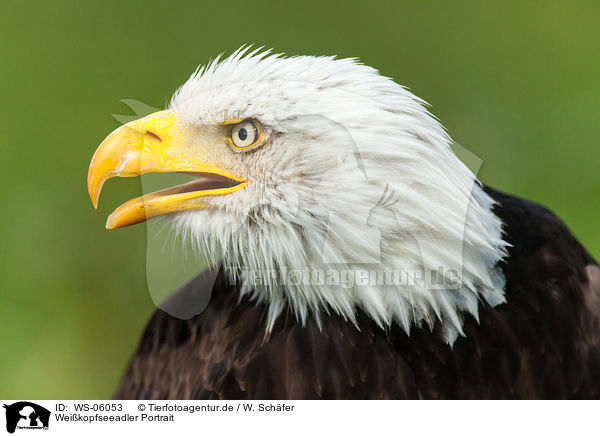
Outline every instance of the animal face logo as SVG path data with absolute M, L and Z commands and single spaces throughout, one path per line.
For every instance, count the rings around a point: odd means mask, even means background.
M 6 410 L 6 428 L 9 433 L 14 433 L 16 429 L 48 429 L 50 416 L 51 412 L 43 407 L 31 402 L 22 401 L 7 405 L 2 405 Z

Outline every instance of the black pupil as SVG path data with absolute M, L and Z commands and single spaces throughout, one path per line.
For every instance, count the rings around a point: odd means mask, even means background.
M 246 140 L 248 136 L 248 132 L 247 129 L 243 128 L 241 128 L 238 133 L 238 137 L 243 141 L 245 141 Z

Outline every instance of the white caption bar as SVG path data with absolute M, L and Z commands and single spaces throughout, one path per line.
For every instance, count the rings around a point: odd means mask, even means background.
M 0 433 L 11 430 L 17 435 L 105 435 L 110 432 L 151 435 L 180 434 L 261 434 L 323 434 L 328 431 L 337 434 L 443 434 L 459 432 L 461 436 L 472 435 L 541 434 L 583 434 L 597 427 L 597 402 L 526 402 L 504 401 L 483 402 L 471 401 L 426 402 L 406 401 L 80 401 L 4 400 L 2 413 Z M 31 430 L 46 430 L 41 433 Z

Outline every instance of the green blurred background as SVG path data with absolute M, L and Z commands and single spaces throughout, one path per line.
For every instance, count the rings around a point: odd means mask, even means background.
M 110 114 L 129 113 L 119 99 L 132 98 L 160 108 L 197 65 L 223 51 L 230 52 L 246 42 L 262 45 L 291 54 L 333 54 L 359 57 L 428 101 L 455 140 L 483 159 L 482 180 L 500 189 L 541 202 L 559 214 L 596 258 L 600 258 L 599 206 L 600 122 L 600 4 L 596 2 L 368 2 L 355 0 L 335 3 L 320 1 L 289 2 L 140 2 L 104 1 L 86 5 L 81 2 L 0 2 L 0 93 L 1 195 L 0 228 L 2 232 L 0 328 L 0 398 L 109 398 L 154 306 L 146 290 L 144 225 L 109 232 L 103 228 L 107 214 L 121 202 L 140 194 L 140 180 L 124 179 L 106 185 L 99 212 L 93 210 L 86 192 L 86 171 L 93 152 L 104 136 L 119 125 Z

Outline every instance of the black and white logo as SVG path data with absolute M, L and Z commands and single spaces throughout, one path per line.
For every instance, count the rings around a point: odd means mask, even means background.
M 14 433 L 16 429 L 48 429 L 50 416 L 51 412 L 47 409 L 34 403 L 25 401 L 21 401 L 8 405 L 2 405 L 6 410 L 6 430 L 10 433 Z

